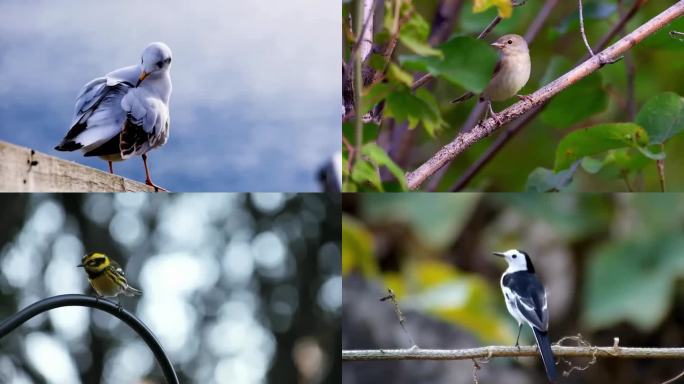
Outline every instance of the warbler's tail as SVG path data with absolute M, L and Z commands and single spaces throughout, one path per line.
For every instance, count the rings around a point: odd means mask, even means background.
M 127 296 L 133 296 L 142 295 L 143 292 L 128 285 L 123 293 Z
M 548 333 L 540 331 L 533 327 L 532 328 L 537 344 L 541 355 L 547 376 L 550 382 L 554 383 L 557 377 L 554 358 L 549 340 Z
M 451 103 L 459 103 L 467 100 L 473 97 L 475 93 L 471 92 L 467 92 L 461 96 L 451 101 Z

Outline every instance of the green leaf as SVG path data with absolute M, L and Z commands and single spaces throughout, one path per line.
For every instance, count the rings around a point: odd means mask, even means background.
M 430 27 L 429 23 L 418 13 L 414 12 L 412 16 L 401 28 L 399 35 L 399 41 L 416 54 L 424 56 L 443 56 L 441 51 L 430 46 L 428 42 Z
M 590 157 L 585 157 L 582 162 L 582 166 L 588 173 L 596 174 L 601 177 L 609 179 L 621 178 L 626 173 L 632 173 L 640 170 L 652 163 L 649 158 L 645 157 L 638 151 L 633 148 L 621 148 L 619 149 L 609 150 L 602 160 L 594 159 Z
M 575 162 L 586 156 L 590 156 L 599 154 L 611 149 L 630 147 L 642 147 L 648 143 L 648 136 L 644 129 L 633 123 L 608 123 L 586 128 L 572 132 L 563 138 L 559 144 L 557 149 L 554 170 L 559 171 L 568 168 Z
M 507 18 L 511 17 L 513 8 L 512 5 L 511 0 L 474 0 L 473 8 L 473 12 L 476 13 L 483 12 L 491 7 L 497 7 L 498 11 L 498 15 L 502 18 Z
M 531 192 L 553 192 L 562 190 L 569 186 L 580 162 L 576 161 L 569 169 L 556 173 L 548 169 L 540 167 L 537 168 L 529 175 L 526 186 L 526 191 Z
M 402 84 L 409 88 L 412 86 L 413 80 L 413 76 L 409 73 L 403 70 L 397 65 L 391 62 L 388 69 L 388 77 L 391 82 Z
M 377 171 L 370 163 L 366 161 L 361 159 L 357 159 L 353 167 L 351 176 L 353 180 L 357 183 L 361 184 L 368 183 L 372 185 L 376 190 L 382 191 L 383 189 L 380 177 Z
M 654 96 L 641 108 L 636 119 L 636 123 L 642 126 L 647 131 L 651 144 L 663 144 L 672 137 L 684 130 L 684 99 L 675 93 L 669 92 Z
M 617 243 L 608 243 L 594 252 L 585 268 L 586 284 L 584 288 L 583 313 L 583 321 L 592 329 L 600 329 L 610 327 L 626 320 L 645 333 L 655 330 L 670 310 L 676 280 L 684 275 L 684 240 L 679 233 L 651 236 L 643 240 L 633 239 Z
M 471 37 L 459 36 L 451 39 L 438 47 L 443 52 L 443 58 L 415 56 L 403 56 L 399 58 L 404 68 L 417 71 L 428 72 L 435 76 L 441 77 L 452 83 L 463 87 L 470 91 L 481 92 L 487 85 L 492 75 L 497 58 L 495 51 L 485 42 Z
M 442 119 L 437 100 L 432 93 L 423 88 L 419 88 L 416 93 L 416 96 L 423 101 L 430 112 L 425 114 L 422 120 L 423 126 L 430 136 L 435 136 L 435 133 L 448 126 L 448 124 Z
M 557 95 L 553 98 L 541 114 L 541 119 L 544 123 L 557 128 L 567 128 L 597 113 L 604 111 L 608 104 L 608 98 L 602 87 L 601 72 L 591 75 L 579 81 Z
M 409 128 L 413 129 L 421 122 L 429 134 L 434 135 L 434 131 L 445 124 L 440 115 L 438 108 L 434 105 L 429 104 L 435 100 L 423 94 L 428 91 L 422 90 L 415 95 L 411 93 L 407 88 L 393 93 L 387 97 L 385 111 L 385 116 L 395 118 L 398 122 L 405 121 L 409 122 Z
M 377 164 L 379 166 L 385 166 L 400 183 L 402 190 L 406 191 L 408 188 L 405 176 L 405 172 L 395 163 L 391 159 L 381 147 L 374 143 L 367 143 L 361 148 L 361 153 Z
M 393 88 L 390 84 L 386 83 L 377 83 L 371 87 L 363 90 L 364 92 L 361 98 L 361 114 L 362 116 L 367 113 L 376 105 L 385 98 L 392 92 Z

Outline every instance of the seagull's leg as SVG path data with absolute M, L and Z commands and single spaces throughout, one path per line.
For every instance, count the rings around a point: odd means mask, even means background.
M 146 175 L 146 179 L 145 183 L 150 186 L 151 186 L 155 189 L 155 193 L 161 190 L 166 192 L 166 190 L 154 184 L 151 180 L 148 167 L 147 164 L 147 155 L 143 153 L 142 158 L 143 158 Z
M 110 174 L 113 174 L 113 166 L 112 161 L 108 161 L 109 170 Z
M 521 332 L 522 327 L 522 323 L 519 323 L 519 331 L 517 337 L 515 346 L 517 347 L 520 352 L 519 339 Z

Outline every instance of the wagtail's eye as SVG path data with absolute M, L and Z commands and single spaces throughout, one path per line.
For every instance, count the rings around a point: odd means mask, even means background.
M 512 40 L 508 40 L 507 42 L 509 45 L 512 44 Z

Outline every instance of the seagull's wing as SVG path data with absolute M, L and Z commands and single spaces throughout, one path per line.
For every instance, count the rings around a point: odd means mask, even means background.
M 55 149 L 59 150 L 70 151 L 78 149 L 83 149 L 87 156 L 106 155 L 111 151 L 100 147 L 119 134 L 126 115 L 121 108 L 121 100 L 124 96 L 134 85 L 138 70 L 138 65 L 119 69 L 103 77 L 97 78 L 91 81 L 84 86 L 77 97 L 71 127 L 61 142 Z
M 168 137 L 169 116 L 168 112 L 168 108 L 162 100 L 152 95 L 145 88 L 135 88 L 130 90 L 122 100 L 121 104 L 122 108 L 126 113 L 126 120 L 120 135 L 120 150 L 122 158 L 127 158 L 131 156 L 144 154 L 153 148 L 164 144 Z
M 508 286 L 511 290 L 513 294 L 516 307 L 521 315 L 528 321 L 530 325 L 541 331 L 548 331 L 548 312 L 546 294 L 543 287 L 535 275 L 526 272 L 512 273 Z

